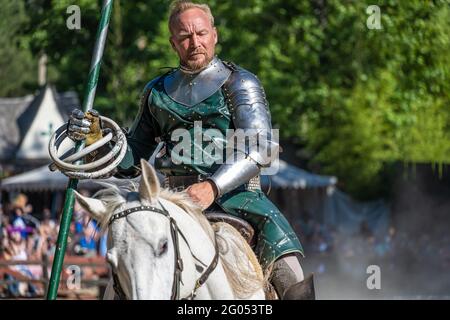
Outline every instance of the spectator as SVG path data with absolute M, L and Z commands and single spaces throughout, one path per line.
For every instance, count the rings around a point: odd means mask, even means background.
M 15 207 L 14 212 L 14 216 L 12 224 L 15 228 L 24 229 L 27 227 L 23 218 L 24 212 L 23 214 L 23 209 L 19 207 Z
M 15 207 L 18 207 L 24 209 L 26 206 L 28 202 L 28 198 L 24 193 L 23 195 L 22 193 L 16 196 L 12 204 L 14 208 Z
M 21 261 L 25 261 L 29 258 L 27 253 L 26 246 L 26 242 L 22 235 L 23 235 L 23 230 L 10 226 L 8 227 L 9 238 L 3 255 L 6 260 Z M 9 291 L 14 295 L 18 293 L 22 296 L 28 296 L 36 294 L 37 290 L 33 285 L 21 282 L 21 283 L 14 285 L 8 287 Z M 32 279 L 39 278 L 40 274 L 36 277 L 27 265 L 15 265 L 10 267 L 11 270 L 16 271 Z M 9 280 L 12 280 L 11 275 Z
M 7 239 L 6 228 L 9 224 L 9 218 L 5 213 L 4 215 L 3 207 L 0 203 L 0 258 L 3 254 L 4 246 L 5 246 L 5 242 Z
M 75 251 L 78 255 L 82 255 L 86 257 L 91 257 L 97 255 L 97 242 L 94 236 L 97 232 L 96 224 L 91 220 L 84 229 L 82 235 L 79 240 L 75 247 Z
M 99 255 L 103 257 L 106 257 L 107 251 L 107 232 L 103 232 L 105 233 L 102 236 L 101 234 L 99 245 Z
M 41 221 L 32 216 L 33 206 L 27 203 L 28 199 L 25 195 L 20 195 L 7 207 L 0 207 L 0 258 L 7 260 L 14 260 L 41 261 L 44 256 L 51 257 L 55 253 L 59 224 L 51 218 L 51 211 L 47 208 L 43 208 Z M 71 225 L 68 243 L 68 254 L 76 254 L 85 257 L 92 257 L 97 256 L 99 250 L 102 255 L 106 255 L 106 235 L 103 236 L 101 242 L 95 221 L 90 221 L 89 215 L 76 205 L 73 216 L 74 220 Z M 26 265 L 20 264 L 9 267 L 10 273 L 6 272 L 4 280 L 12 280 L 13 284 L 4 287 L 11 296 L 30 296 L 41 292 L 33 285 L 22 282 L 17 278 L 19 273 L 31 279 L 42 279 L 42 265 Z M 95 273 L 92 267 L 82 267 L 82 273 L 84 277 Z
M 55 222 L 51 217 L 51 213 L 49 209 L 48 208 L 44 208 L 43 213 L 43 219 L 41 223 L 40 224 L 40 228 L 42 229 L 42 233 L 47 237 L 52 237 L 52 238 L 57 236 L 57 227 Z

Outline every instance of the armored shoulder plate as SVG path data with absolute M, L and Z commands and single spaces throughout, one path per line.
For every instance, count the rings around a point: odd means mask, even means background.
M 229 107 L 232 118 L 236 128 L 249 129 L 271 129 L 271 118 L 268 107 L 268 104 L 264 90 L 260 82 L 256 76 L 250 72 L 234 65 L 233 64 L 234 70 L 223 87 L 223 91 Z
M 220 89 L 231 74 L 231 70 L 225 66 L 223 62 L 219 58 L 215 57 L 204 70 L 194 74 L 183 71 L 180 67 L 171 73 L 164 78 L 164 87 L 167 94 L 175 101 L 186 106 L 191 107 L 208 98 Z
M 234 152 L 231 159 L 237 156 L 238 160 L 231 163 L 224 163 L 218 169 L 209 179 L 215 183 L 218 191 L 218 197 L 249 181 L 251 179 L 259 174 L 261 167 L 268 167 L 277 156 L 279 147 L 278 142 L 273 140 L 271 129 L 271 118 L 264 90 L 260 82 L 254 74 L 231 63 L 226 63 L 233 71 L 228 80 L 224 85 L 222 89 L 231 113 L 235 129 L 244 129 L 240 131 L 249 139 L 249 143 L 238 143 L 234 148 Z

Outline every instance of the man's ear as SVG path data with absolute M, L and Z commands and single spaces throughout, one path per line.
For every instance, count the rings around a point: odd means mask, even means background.
M 169 39 L 169 41 L 173 50 L 176 52 L 176 48 L 174 42 L 173 41 L 173 37 L 172 35 Z
M 216 27 L 213 27 L 215 42 L 216 45 L 218 42 L 218 32 Z

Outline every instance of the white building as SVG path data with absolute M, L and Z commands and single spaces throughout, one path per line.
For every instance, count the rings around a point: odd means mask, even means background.
M 50 158 L 48 152 L 48 144 L 51 134 L 59 127 L 67 122 L 68 116 L 72 109 L 80 105 L 76 92 L 57 93 L 53 86 L 47 84 L 36 96 L 30 95 L 24 97 L 14 98 L 0 98 L 0 178 L 28 170 L 50 163 Z

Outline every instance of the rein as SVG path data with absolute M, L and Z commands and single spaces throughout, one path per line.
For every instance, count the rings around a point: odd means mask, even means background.
M 152 206 L 145 206 L 143 205 L 130 208 L 113 215 L 110 219 L 108 225 L 111 225 L 114 221 L 127 216 L 133 213 L 141 211 L 149 211 L 161 214 L 168 218 L 170 223 L 170 227 L 174 249 L 175 269 L 171 300 L 180 300 L 180 290 L 181 276 L 183 269 L 183 262 L 180 254 L 178 233 L 179 233 L 187 245 L 194 259 L 200 262 L 204 265 L 193 253 L 186 238 L 178 227 L 176 222 L 170 215 L 163 205 L 159 202 L 162 209 Z M 192 291 L 186 298 L 182 298 L 182 300 L 190 300 L 195 298 L 196 292 L 207 280 L 210 275 L 218 264 L 219 252 L 217 246 L 217 240 L 215 243 L 215 254 L 211 263 L 208 267 L 196 281 L 195 287 Z M 113 270 L 112 274 L 113 278 L 113 287 L 115 292 L 121 300 L 127 300 L 127 297 L 120 285 L 117 274 Z

